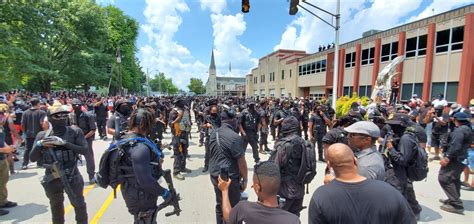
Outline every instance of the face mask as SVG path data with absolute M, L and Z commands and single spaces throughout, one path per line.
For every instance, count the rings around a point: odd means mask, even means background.
M 213 117 L 216 117 L 217 115 L 217 113 L 211 113 L 212 118 Z
M 127 105 L 121 105 L 118 110 L 118 112 L 119 112 L 125 116 L 126 116 L 130 115 L 131 111 L 130 107 Z
M 60 136 L 64 134 L 66 130 L 67 120 L 68 119 L 49 119 L 49 121 L 51 124 L 55 135 Z

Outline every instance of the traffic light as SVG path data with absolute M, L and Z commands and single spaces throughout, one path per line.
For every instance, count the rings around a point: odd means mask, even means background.
M 109 63 L 107 66 L 107 73 L 111 73 L 112 69 L 112 67 Z
M 299 0 L 291 0 L 290 3 L 289 14 L 291 15 L 295 15 L 298 11 L 298 7 L 297 7 L 299 3 Z
M 242 10 L 240 10 L 244 13 L 248 13 L 250 8 L 250 5 L 249 0 L 242 0 Z

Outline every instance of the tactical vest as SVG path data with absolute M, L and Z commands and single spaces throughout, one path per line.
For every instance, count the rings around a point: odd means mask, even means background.
M 144 144 L 142 143 L 136 143 L 136 142 L 131 145 L 124 146 L 123 150 L 124 152 L 118 166 L 119 183 L 126 182 L 139 188 L 139 184 L 136 179 L 133 169 L 130 150 L 137 144 Z M 157 180 L 162 176 L 162 169 L 160 163 L 160 157 L 156 153 L 150 152 L 151 157 L 150 160 L 151 173 L 153 178 Z
M 181 131 L 190 132 L 191 130 L 191 121 L 190 114 L 188 110 L 184 110 L 176 109 L 178 112 L 181 111 L 182 111 L 183 115 L 179 123 L 179 127 Z
M 53 151 L 55 154 L 58 161 L 64 169 L 66 174 L 70 175 L 74 175 L 77 170 L 77 162 L 79 159 L 79 155 L 72 150 L 67 148 L 63 146 L 54 146 Z M 52 171 L 47 166 L 53 164 L 54 160 L 52 156 L 44 150 L 43 157 L 44 162 L 46 169 L 46 173 L 48 174 Z M 75 143 L 75 137 L 73 132 L 70 127 L 67 127 L 65 134 L 62 136 L 57 136 L 63 138 L 67 142 Z
M 245 111 L 247 112 L 244 112 L 244 129 L 249 131 L 253 131 L 256 132 L 257 130 L 258 125 L 257 122 L 257 116 L 255 116 L 251 113 L 249 111 Z

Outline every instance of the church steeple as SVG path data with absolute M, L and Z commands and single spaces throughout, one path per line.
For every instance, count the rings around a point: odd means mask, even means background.
M 212 49 L 211 58 L 211 60 L 209 69 L 212 70 L 216 70 L 214 57 L 214 53 Z

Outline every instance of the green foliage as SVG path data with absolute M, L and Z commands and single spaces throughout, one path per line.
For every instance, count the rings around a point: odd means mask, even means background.
M 135 43 L 138 33 L 138 23 L 133 19 L 123 14 L 121 10 L 113 6 L 104 8 L 89 0 L 72 0 L 70 1 L 32 1 L 26 2 L 18 1 L 3 3 L 0 9 L 0 36 L 2 40 L 0 44 L 0 90 L 12 88 L 26 88 L 33 91 L 49 91 L 56 88 L 61 89 L 74 89 L 81 88 L 87 91 L 90 86 L 107 87 L 110 76 L 107 72 L 107 64 L 113 64 L 117 68 L 115 57 L 116 49 L 120 47 L 122 54 L 122 63 L 123 87 L 137 93 L 145 79 L 135 55 L 136 51 Z M 118 89 L 118 69 L 114 69 L 112 87 L 112 93 Z
M 203 84 L 202 80 L 197 78 L 191 78 L 190 80 L 190 84 L 187 86 L 190 91 L 195 93 L 196 94 L 204 94 L 206 91 L 206 89 L 204 85 Z
M 161 93 L 174 94 L 178 93 L 178 87 L 176 87 L 173 83 L 172 78 L 166 78 L 164 73 L 159 73 L 158 75 L 151 79 L 150 79 L 149 83 L 151 88 L 153 91 L 157 91 Z
M 349 111 L 352 104 L 352 103 L 357 102 L 360 100 L 362 106 L 367 106 L 369 101 L 369 98 L 365 96 L 361 97 L 359 97 L 358 98 L 357 93 L 353 92 L 352 97 L 346 96 L 341 97 L 337 99 L 336 104 L 336 117 L 338 118 L 347 114 Z

